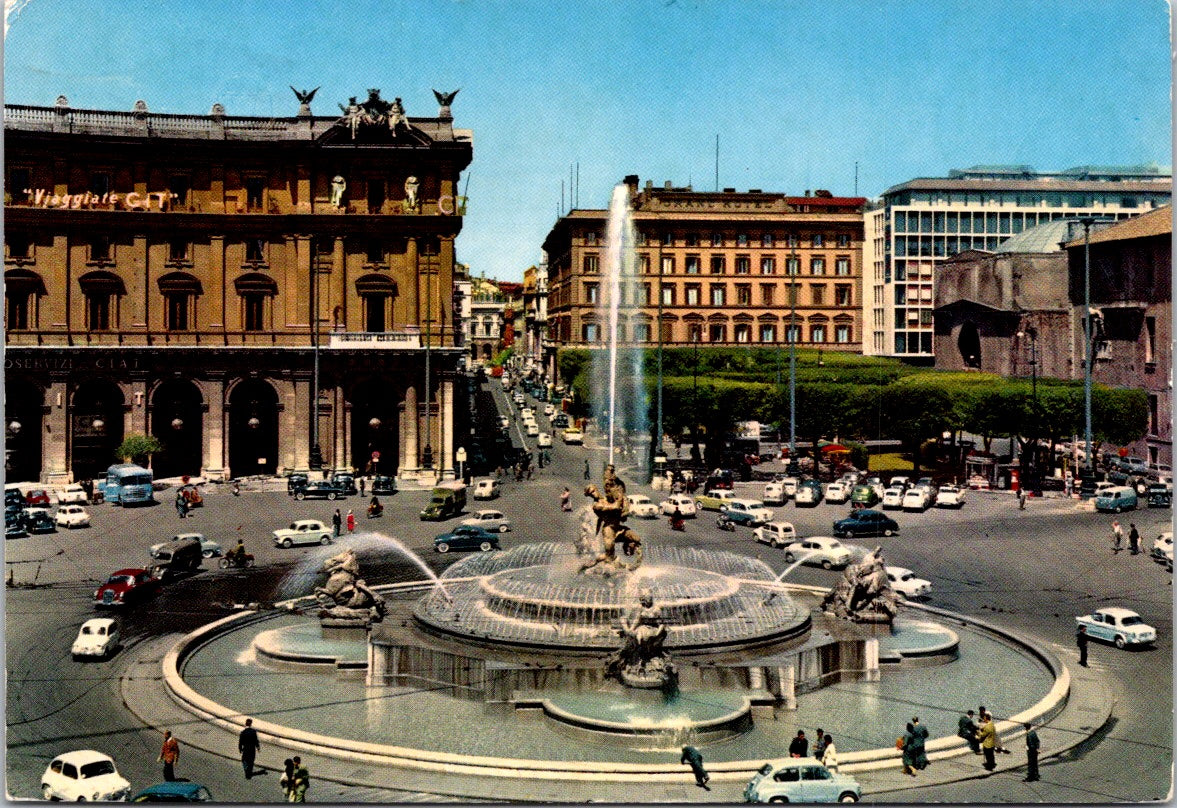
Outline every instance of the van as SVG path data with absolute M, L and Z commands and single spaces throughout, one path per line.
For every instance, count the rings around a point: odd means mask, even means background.
M 203 557 L 200 539 L 192 538 L 181 538 L 167 543 L 157 550 L 155 557 L 158 563 L 155 575 L 165 581 L 178 575 L 195 572 L 200 566 Z
M 779 505 L 784 504 L 787 498 L 785 492 L 783 483 L 774 481 L 765 484 L 763 494 L 763 500 L 765 504 L 770 504 Z
M 477 500 L 482 499 L 488 500 L 498 498 L 501 492 L 499 481 L 492 479 L 481 479 L 474 482 L 473 498 Z
M 113 504 L 124 505 L 154 501 L 153 490 L 153 471 L 134 464 L 125 463 L 110 466 L 107 471 L 103 491 L 105 500 Z
M 463 483 L 455 481 L 454 482 L 442 483 L 433 489 L 430 501 L 420 513 L 420 519 L 424 521 L 437 521 L 444 520 L 461 513 L 466 506 L 466 487 Z
M 1095 507 L 1097 511 L 1119 513 L 1125 510 L 1135 510 L 1138 506 L 1138 497 L 1134 488 L 1129 486 L 1116 486 L 1105 490 L 1095 499 Z

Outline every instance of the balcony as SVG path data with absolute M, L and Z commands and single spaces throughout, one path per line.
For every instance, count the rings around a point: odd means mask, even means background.
M 418 349 L 422 347 L 420 333 L 416 330 L 400 332 L 337 332 L 331 333 L 327 347 L 333 349 L 395 350 Z

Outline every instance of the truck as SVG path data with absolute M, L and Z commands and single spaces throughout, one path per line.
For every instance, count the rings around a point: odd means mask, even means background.
M 425 521 L 441 521 L 460 514 L 464 510 L 466 503 L 466 485 L 458 480 L 439 484 L 433 489 L 430 501 L 420 513 L 420 520 Z

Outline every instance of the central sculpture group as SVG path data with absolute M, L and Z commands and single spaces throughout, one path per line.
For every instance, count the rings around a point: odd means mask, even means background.
M 592 484 L 585 487 L 584 494 L 594 500 L 591 508 L 597 517 L 595 533 L 599 538 L 599 547 L 595 553 L 589 543 L 590 537 L 583 535 L 577 547 L 578 554 L 593 556 L 581 565 L 580 571 L 609 576 L 622 572 L 633 571 L 641 565 L 643 556 L 641 540 L 633 529 L 624 523 L 629 514 L 629 506 L 624 482 L 616 475 L 614 465 L 608 464 L 604 472 L 602 491 Z M 632 558 L 631 562 L 627 563 L 616 557 L 616 547 L 620 543 L 625 556 Z

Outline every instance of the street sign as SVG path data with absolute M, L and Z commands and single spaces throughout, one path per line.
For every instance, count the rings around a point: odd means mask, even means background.
M 373 463 L 379 462 L 380 458 L 380 451 L 373 451 L 371 454 L 371 459 Z
M 467 457 L 466 450 L 461 447 L 456 450 L 455 457 L 456 461 L 461 463 L 466 461 Z

